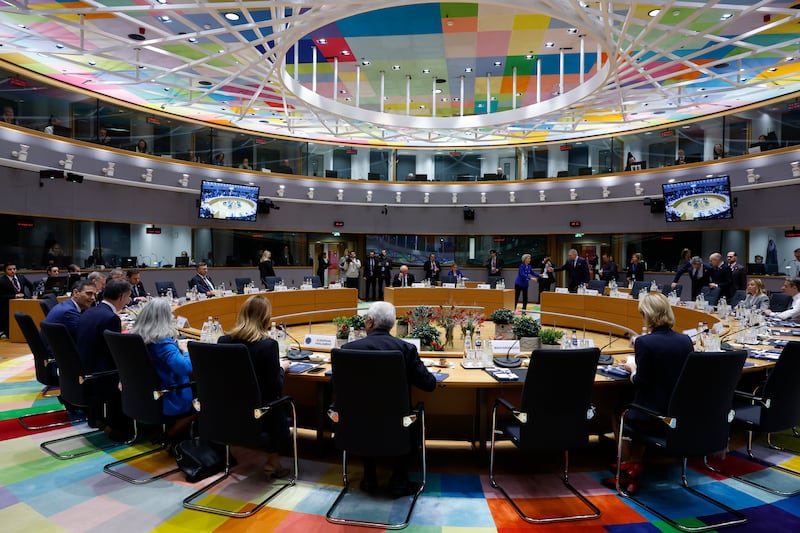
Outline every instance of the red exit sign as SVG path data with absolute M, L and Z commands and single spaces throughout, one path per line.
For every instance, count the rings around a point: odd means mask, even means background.
M 560 145 L 560 151 L 569 151 L 573 149 L 573 146 L 570 144 L 563 144 L 565 145 Z
M 149 227 L 147 228 L 146 229 L 146 234 L 151 234 L 160 235 L 162 231 L 160 227 Z
M 666 130 L 661 132 L 661 137 L 670 137 L 674 135 L 676 131 L 672 130 Z

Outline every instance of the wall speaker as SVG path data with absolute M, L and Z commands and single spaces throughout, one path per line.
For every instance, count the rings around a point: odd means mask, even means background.
M 650 206 L 650 212 L 655 214 L 665 213 L 665 201 L 662 199 L 651 199 Z
M 468 207 L 464 207 L 463 214 L 465 222 L 466 221 L 471 221 L 475 219 L 475 210 L 472 208 Z
M 46 170 L 40 170 L 39 175 L 40 173 L 40 179 L 59 179 L 64 178 L 64 170 L 44 169 Z
M 67 173 L 66 176 L 66 181 L 68 182 L 79 183 L 83 183 L 84 179 L 84 177 L 85 176 L 72 173 Z
M 262 199 L 258 201 L 257 206 L 257 213 L 260 214 L 269 214 L 270 210 L 270 202 L 267 201 Z

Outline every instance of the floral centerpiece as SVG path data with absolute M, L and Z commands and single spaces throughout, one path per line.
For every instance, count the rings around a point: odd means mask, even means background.
M 434 316 L 433 309 L 427 306 L 417 306 L 406 313 L 406 321 L 410 329 L 412 329 L 416 326 L 430 323 Z
M 433 351 L 440 351 L 444 349 L 440 341 L 440 334 L 437 328 L 430 324 L 420 324 L 411 328 L 410 333 L 410 338 L 419 338 L 421 347 Z
M 469 309 L 463 309 L 458 315 L 456 319 L 456 323 L 461 329 L 462 335 L 465 339 L 468 335 L 471 338 L 474 334 L 475 330 L 479 328 L 481 324 L 485 321 L 485 315 L 481 312 Z
M 539 347 L 539 343 L 540 323 L 528 315 L 522 315 L 515 320 L 512 327 L 512 331 L 515 337 L 520 340 L 520 352 L 530 352 Z
M 453 334 L 460 312 L 454 305 L 447 307 L 440 305 L 434 314 L 434 319 L 445 331 L 444 350 L 453 350 Z
M 361 330 L 365 328 L 365 322 L 363 316 L 356 314 L 348 319 L 348 323 L 351 329 L 355 331 Z
M 336 328 L 336 339 L 340 340 L 344 340 L 348 339 L 349 334 L 350 330 L 350 318 L 348 317 L 338 316 L 340 317 L 335 317 L 332 321 Z
M 492 312 L 489 318 L 494 324 L 495 328 L 494 339 L 510 339 L 513 337 L 512 328 L 514 320 L 514 314 L 512 310 L 507 308 L 499 308 Z

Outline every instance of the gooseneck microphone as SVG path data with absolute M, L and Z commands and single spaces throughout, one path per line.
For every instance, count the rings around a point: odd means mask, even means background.
M 499 367 L 508 368 L 516 368 L 521 366 L 522 362 L 520 358 L 516 356 L 510 358 L 510 352 L 514 346 L 512 342 L 507 351 L 505 358 L 494 357 L 493 361 L 494 365 Z
M 307 359 L 314 353 L 309 350 L 302 349 L 301 343 L 293 336 L 289 333 L 284 323 L 280 323 L 279 329 L 284 332 L 285 335 L 297 345 L 297 348 L 292 348 L 287 351 L 287 359 L 292 360 L 302 360 Z

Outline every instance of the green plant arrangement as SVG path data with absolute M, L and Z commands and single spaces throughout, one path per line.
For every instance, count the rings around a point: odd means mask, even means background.
M 332 321 L 336 328 L 336 339 L 347 339 L 349 335 L 350 329 L 350 318 L 348 317 L 338 316 L 340 317 L 335 317 Z
M 431 350 L 442 350 L 443 348 L 440 342 L 440 333 L 437 328 L 429 324 L 420 324 L 411 328 L 409 338 L 418 338 L 421 345 Z
M 418 325 L 429 324 L 433 318 L 433 309 L 427 306 L 418 306 L 407 312 L 405 318 L 410 329 Z
M 507 308 L 499 308 L 492 312 L 489 318 L 494 324 L 512 324 L 514 321 L 514 315 L 513 311 Z
M 542 344 L 546 344 L 555 345 L 560 344 L 561 339 L 563 335 L 563 332 L 553 328 L 542 328 L 539 332 L 539 337 L 542 343 Z
M 365 322 L 363 316 L 356 314 L 349 318 L 348 321 L 349 326 L 354 330 L 359 330 L 365 328 Z
M 540 335 L 540 323 L 528 315 L 524 315 L 517 318 L 514 322 L 512 329 L 514 336 L 518 339 L 536 337 Z

